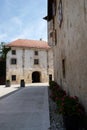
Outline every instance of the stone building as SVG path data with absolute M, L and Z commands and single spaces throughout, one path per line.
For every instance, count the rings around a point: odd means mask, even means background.
M 63 87 L 67 92 L 68 93 L 73 96 L 78 96 L 81 102 L 82 102 L 86 109 L 87 111 L 87 0 L 48 0 L 48 15 L 44 18 L 47 20 L 48 26 L 48 44 L 52 46 L 54 51 L 54 77 L 55 81 Z
M 17 40 L 12 42 L 6 45 L 6 46 L 11 48 L 7 55 L 6 68 L 6 80 L 10 80 L 11 84 L 19 84 L 21 80 L 24 80 L 26 84 L 30 83 L 39 82 L 43 83 L 44 82 L 48 82 L 49 80 L 53 80 L 54 75 L 53 68 L 53 53 L 51 47 L 48 46 L 47 42 L 40 40 L 41 41 L 31 40 L 27 40 L 19 39 Z

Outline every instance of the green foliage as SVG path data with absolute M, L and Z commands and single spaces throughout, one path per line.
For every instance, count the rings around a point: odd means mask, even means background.
M 78 98 L 76 97 L 72 97 L 65 95 L 67 96 L 65 96 L 60 99 L 61 102 L 60 105 L 58 99 L 57 102 L 58 107 L 60 107 L 59 113 L 61 113 L 66 115 L 73 116 L 71 115 L 83 116 L 85 112 L 83 107 L 79 102 Z
M 61 88 L 55 81 L 51 81 L 49 88 L 52 90 L 51 95 L 51 97 L 54 101 L 58 99 L 58 98 L 62 98 L 65 94 L 66 96 L 66 92 L 62 89 Z
M 8 48 L 6 47 L 4 42 L 1 42 L 0 48 L 0 52 L 1 58 L 6 59 L 6 56 L 8 52 L 9 50 L 10 52 L 11 48 Z
M 58 84 L 54 81 L 50 81 L 49 84 L 49 88 L 51 89 L 56 88 L 54 87 Z
M 6 64 L 5 60 L 0 60 L 0 77 L 3 76 L 7 75 L 6 74 L 6 70 L 5 67 L 6 69 Z
M 76 96 L 72 97 L 66 94 L 66 92 L 54 81 L 50 83 L 50 87 L 48 88 L 51 88 L 51 95 L 50 96 L 53 100 L 54 101 L 56 102 L 57 106 L 57 112 L 60 114 L 70 116 L 72 117 L 73 116 L 78 118 L 82 126 L 83 126 L 84 122 L 87 122 L 83 120 L 87 119 L 84 117 L 86 117 L 86 113 L 84 107 L 83 106 L 79 101 L 78 97 Z

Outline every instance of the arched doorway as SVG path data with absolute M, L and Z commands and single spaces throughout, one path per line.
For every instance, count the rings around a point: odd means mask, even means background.
M 40 82 L 40 72 L 36 71 L 32 73 L 32 83 L 35 83 Z

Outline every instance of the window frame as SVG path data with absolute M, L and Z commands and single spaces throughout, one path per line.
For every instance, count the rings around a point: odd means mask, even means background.
M 38 51 L 34 51 L 34 55 L 38 55 Z
M 62 71 L 63 77 L 65 80 L 66 76 L 66 60 L 64 59 L 62 59 Z
M 17 63 L 17 59 L 15 58 L 11 58 L 11 65 L 16 65 Z
M 16 50 L 13 50 L 11 51 L 12 55 L 16 55 Z
M 34 65 L 38 65 L 39 63 L 39 59 L 34 59 Z
M 52 13 L 54 17 L 56 14 L 56 0 L 54 0 L 52 4 Z
M 58 15 L 59 27 L 61 28 L 63 20 L 63 7 L 62 0 L 59 1 L 58 10 Z
M 12 81 L 16 81 L 16 75 L 12 75 L 11 78 Z

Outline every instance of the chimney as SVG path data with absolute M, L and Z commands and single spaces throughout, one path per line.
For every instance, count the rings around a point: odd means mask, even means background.
M 40 41 L 42 41 L 42 38 L 40 38 Z

